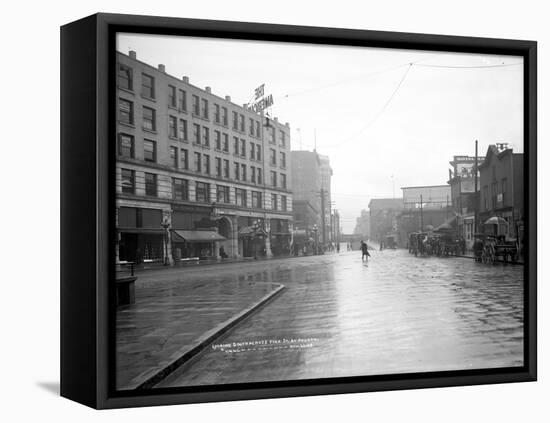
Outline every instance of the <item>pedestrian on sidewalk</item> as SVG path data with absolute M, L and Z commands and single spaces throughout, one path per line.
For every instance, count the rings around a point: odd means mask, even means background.
M 224 245 L 220 246 L 219 250 L 219 254 L 222 260 L 228 257 L 228 256 L 225 252 L 224 246 L 222 246 Z
M 367 243 L 362 240 L 361 240 L 360 244 L 360 248 L 362 253 L 362 261 L 366 260 L 368 263 L 368 257 L 370 257 L 370 253 L 368 251 L 368 247 Z

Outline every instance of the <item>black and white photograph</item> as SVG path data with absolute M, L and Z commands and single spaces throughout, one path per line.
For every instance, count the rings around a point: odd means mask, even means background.
M 524 182 L 524 60 L 522 56 L 124 33 L 116 37 L 116 148 L 115 207 L 112 258 L 116 268 L 115 385 L 118 392 L 172 388 L 470 370 L 522 368 L 525 363 L 525 263 L 528 258 Z

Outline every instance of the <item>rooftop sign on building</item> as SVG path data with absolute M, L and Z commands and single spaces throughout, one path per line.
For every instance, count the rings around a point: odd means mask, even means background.
M 465 178 L 474 177 L 474 171 L 476 158 L 469 156 L 454 156 L 453 161 L 449 162 L 453 167 L 453 169 L 451 177 L 459 176 Z M 481 163 L 482 158 L 478 158 L 478 163 Z
M 248 110 L 253 112 L 258 113 L 273 105 L 273 98 L 272 94 L 265 96 L 264 92 L 265 84 L 262 84 L 254 90 L 254 102 L 248 106 Z

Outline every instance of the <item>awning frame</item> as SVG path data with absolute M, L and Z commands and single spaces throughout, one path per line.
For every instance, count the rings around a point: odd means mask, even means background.
M 218 233 L 214 231 L 194 230 L 184 230 L 173 229 L 171 232 L 173 236 L 176 235 L 176 237 L 181 239 L 172 240 L 175 242 L 210 242 L 223 241 L 227 239 Z

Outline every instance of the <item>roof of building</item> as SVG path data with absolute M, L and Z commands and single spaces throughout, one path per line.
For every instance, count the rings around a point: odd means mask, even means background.
M 497 146 L 493 144 L 494 145 L 489 145 L 486 156 L 483 162 L 477 168 L 481 169 L 489 165 L 490 162 L 493 155 L 497 157 L 499 160 L 508 155 L 518 156 L 522 156 L 522 153 L 513 153 L 513 148 L 506 148 L 500 151 Z
M 179 84 L 183 84 L 202 92 L 203 95 L 207 95 L 216 98 L 221 102 L 229 104 L 235 108 L 247 113 L 257 118 L 258 114 L 255 112 L 250 110 L 244 106 L 231 101 L 231 96 L 227 96 L 223 97 L 211 91 L 211 87 L 207 87 L 209 90 L 193 84 L 189 80 L 188 76 L 184 77 L 186 80 L 177 77 L 167 72 L 164 67 L 162 71 L 158 66 L 165 66 L 163 65 L 158 65 L 157 67 L 141 60 L 136 57 L 134 51 L 134 58 L 131 55 L 117 50 L 116 52 L 118 56 L 123 57 L 127 60 L 147 67 L 158 74 L 162 74 L 166 77 L 173 80 Z M 285 127 L 289 130 L 290 125 L 287 121 L 285 124 L 279 121 L 277 117 L 273 117 L 269 119 L 271 124 L 276 124 L 279 129 Z
M 437 188 L 448 187 L 448 185 L 444 184 L 440 185 L 431 185 L 421 186 L 417 186 L 401 187 L 402 190 L 409 189 L 413 189 L 432 188 Z
M 396 209 L 403 209 L 403 200 L 400 198 L 384 198 L 382 199 L 374 199 L 370 200 L 368 208 L 371 210 Z

